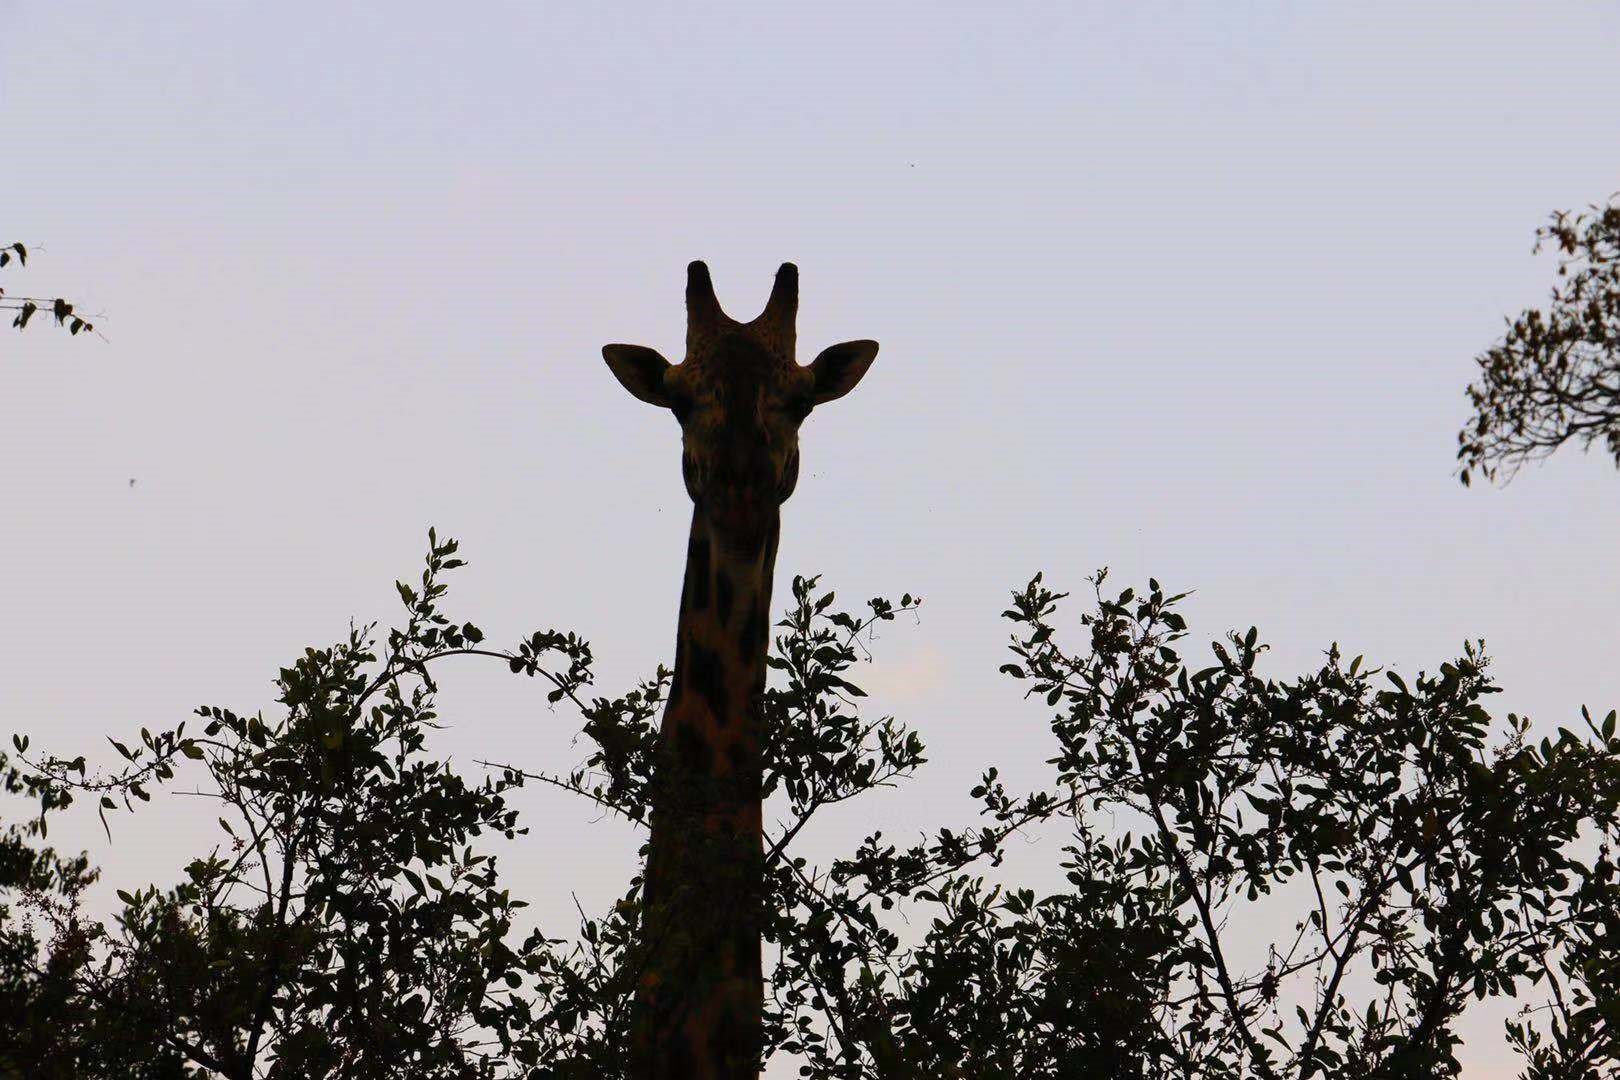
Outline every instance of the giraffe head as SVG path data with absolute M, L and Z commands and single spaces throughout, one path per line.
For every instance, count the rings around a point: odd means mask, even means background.
M 689 267 L 686 294 L 688 324 L 685 360 L 673 365 L 651 347 L 621 344 L 603 346 L 604 359 L 621 384 L 639 400 L 670 409 L 681 425 L 683 441 L 682 472 L 689 495 L 721 539 L 736 547 L 750 546 L 762 538 L 796 484 L 799 465 L 798 428 L 813 408 L 847 394 L 868 370 L 879 348 L 875 341 L 857 340 L 830 346 L 806 366 L 795 359 L 795 324 L 798 296 L 797 268 L 791 263 L 781 266 L 765 310 L 751 322 L 739 323 L 721 310 L 706 264 L 694 261 Z

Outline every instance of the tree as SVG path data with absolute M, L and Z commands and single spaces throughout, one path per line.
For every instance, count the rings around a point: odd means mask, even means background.
M 978 819 L 899 846 L 876 830 L 846 856 L 812 867 L 795 846 L 818 812 L 911 777 L 926 761 L 920 736 L 891 718 L 864 716 L 858 678 L 875 628 L 918 606 L 911 596 L 844 613 L 816 579 L 796 578 L 772 656 L 765 783 L 782 827 L 766 838 L 770 899 L 766 1048 L 814 1078 L 1455 1076 L 1453 1023 L 1470 998 L 1500 994 L 1525 1002 L 1511 1030 L 1531 1077 L 1620 1077 L 1620 896 L 1615 863 L 1620 756 L 1614 713 L 1533 744 L 1522 718 L 1495 724 L 1482 703 L 1495 689 L 1480 647 L 1411 680 L 1329 652 L 1316 670 L 1282 681 L 1258 673 L 1265 649 L 1254 630 L 1215 643 L 1208 667 L 1184 663 L 1178 599 L 1157 587 L 1105 596 L 1099 574 L 1079 651 L 1060 648 L 1059 595 L 1037 578 L 1013 596 L 1013 658 L 1002 670 L 1043 704 L 1056 748 L 1048 783 L 1014 795 L 991 767 L 969 794 Z M 594 697 L 590 645 L 571 634 L 542 630 L 503 650 L 444 612 L 444 576 L 461 564 L 454 543 L 433 537 L 420 584 L 399 584 L 405 621 L 384 635 L 367 626 L 282 668 L 273 715 L 207 707 L 188 725 L 114 744 L 122 764 L 97 774 L 81 758 L 35 757 L 18 737 L 16 782 L 53 812 L 76 795 L 96 797 L 111 826 L 176 776 L 188 776 L 221 807 L 221 844 L 188 862 L 177 884 L 121 891 L 122 913 L 103 927 L 76 908 L 83 863 L 48 889 L 36 872 L 23 895 L 50 942 L 6 916 L 0 985 L 22 1007 L 0 1011 L 0 1076 L 622 1077 L 641 917 L 639 877 L 567 939 L 519 931 L 523 904 L 503 890 L 481 838 L 522 834 L 506 793 L 528 781 L 556 785 L 636 823 L 645 822 L 666 668 L 618 697 Z M 542 683 L 549 701 L 577 709 L 592 750 L 575 768 L 540 770 L 499 763 L 470 783 L 430 753 L 438 718 L 433 669 L 477 656 Z M 1043 896 L 998 870 L 1007 840 L 1029 829 L 1062 830 L 1064 887 Z
M 399 585 L 409 613 L 378 653 L 370 626 L 329 648 L 308 650 L 278 675 L 280 717 L 245 716 L 217 707 L 200 709 L 199 730 L 142 731 L 135 747 L 111 740 L 124 765 L 111 775 L 88 774 L 84 758 L 43 760 L 33 781 L 60 807 L 82 792 L 99 800 L 101 815 L 135 806 L 186 766 L 203 773 L 203 794 L 218 804 L 223 842 L 186 863 L 181 882 L 118 892 L 124 908 L 112 926 L 85 926 L 72 902 L 42 905 L 47 919 L 86 942 L 63 977 L 72 987 L 52 1019 L 72 1019 L 87 1035 L 18 1065 L 23 1075 L 125 1075 L 101 1059 L 112 1046 L 121 1065 L 141 1061 L 145 1076 L 354 1076 L 489 1077 L 508 1074 L 499 1054 L 513 1051 L 511 1030 L 524 1013 L 517 972 L 536 944 L 511 941 L 512 915 L 524 905 L 497 888 L 494 859 L 472 853 L 470 843 L 488 832 L 516 835 L 515 813 L 504 804 L 505 781 L 469 783 L 426 754 L 426 734 L 434 724 L 434 688 L 426 666 L 445 657 L 479 653 L 476 627 L 451 625 L 439 612 L 440 574 L 458 565 L 454 544 L 434 541 L 419 589 Z M 537 635 L 529 656 L 571 644 Z
M 0 1018 L 0 1076 L 8 1077 L 21 1068 L 20 1060 L 43 1061 L 55 1056 L 56 1047 L 79 1040 L 81 1034 L 68 1015 L 76 1011 L 72 974 L 80 962 L 87 942 L 74 926 L 65 926 L 48 941 L 42 941 L 24 912 L 53 903 L 70 904 L 96 877 L 84 857 L 67 858 L 41 845 L 46 834 L 45 815 L 58 805 L 50 789 L 13 764 L 6 753 L 0 750 L 0 795 L 38 800 L 42 806 L 38 817 L 0 827 Z M 25 740 L 17 739 L 16 749 L 26 749 Z
M 1614 961 L 1616 804 L 1620 793 L 1620 751 L 1615 714 L 1532 746 L 1528 722 L 1511 714 L 1496 739 L 1482 699 L 1495 692 L 1480 645 L 1410 681 L 1329 650 L 1319 670 L 1282 682 L 1257 674 L 1262 646 L 1254 629 L 1212 645 L 1212 664 L 1195 671 L 1176 652 L 1186 626 L 1155 582 L 1146 594 L 1103 595 L 1099 574 L 1088 648 L 1073 656 L 1059 649 L 1052 619 L 1061 597 L 1034 580 L 1007 614 L 1024 631 L 1013 643 L 1019 662 L 1005 669 L 1051 706 L 1058 786 L 1074 828 L 1077 898 L 1103 881 L 1124 889 L 1171 931 L 1156 959 L 1166 990 L 1152 1005 L 1158 1033 L 1143 1075 L 1296 1077 L 1354 1075 L 1395 1078 L 1454 1074 L 1452 1024 L 1471 997 L 1515 994 L 1550 981 L 1561 1026 L 1580 1026 L 1583 1037 L 1558 1043 L 1563 1075 L 1616 1075 L 1616 998 L 1593 980 L 1581 950 Z M 1246 970 L 1235 957 L 1233 928 L 1280 924 L 1283 929 Z M 1123 837 L 1098 830 L 1104 812 L 1130 829 Z M 1590 829 L 1605 841 L 1585 863 L 1580 859 Z
M 43 308 L 50 311 L 57 325 L 66 327 L 74 337 L 82 332 L 96 332 L 92 323 L 75 313 L 75 305 L 59 297 L 49 299 L 25 296 L 9 297 L 4 289 L 0 287 L 0 310 L 16 311 L 11 324 L 16 329 L 25 329 L 35 314 Z M 8 267 L 13 260 L 20 266 L 26 266 L 29 253 L 27 246 L 20 242 L 0 247 L 0 268 Z
M 1586 449 L 1599 444 L 1620 464 L 1620 200 L 1604 206 L 1595 205 L 1580 213 L 1557 212 L 1537 233 L 1536 249 L 1554 243 L 1559 253 L 1558 281 L 1547 309 L 1527 309 L 1509 323 L 1504 339 L 1479 357 L 1480 378 L 1466 390 L 1474 414 L 1459 434 L 1459 477 L 1465 485 L 1476 472 L 1490 480 L 1509 480 L 1524 463 L 1544 458 L 1568 442 Z

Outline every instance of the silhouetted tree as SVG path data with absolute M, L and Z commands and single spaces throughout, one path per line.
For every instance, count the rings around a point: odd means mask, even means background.
M 202 796 L 217 805 L 223 842 L 185 864 L 183 880 L 167 888 L 119 890 L 123 911 L 112 925 L 87 927 L 71 901 L 41 905 L 47 920 L 86 942 L 71 972 L 70 1016 L 85 1017 L 92 1030 L 117 1025 L 130 1059 L 175 1063 L 152 1074 L 246 1077 L 364 1076 L 483 1077 L 500 1075 L 514 1019 L 525 1016 L 515 973 L 530 946 L 510 941 L 511 913 L 523 905 L 495 887 L 495 861 L 468 846 L 489 831 L 515 836 L 515 814 L 503 801 L 504 781 L 467 782 L 425 752 L 435 695 L 426 665 L 447 656 L 479 651 L 476 627 L 450 625 L 438 611 L 439 574 L 458 565 L 454 543 L 434 544 L 419 589 L 400 584 L 409 617 L 378 646 L 369 627 L 330 648 L 305 650 L 277 679 L 281 716 L 272 719 L 215 708 L 199 710 L 198 730 L 142 731 L 134 747 L 112 742 L 125 763 L 110 775 L 88 773 L 83 758 L 44 760 L 35 779 L 60 806 L 79 791 L 99 799 L 101 813 L 132 807 L 186 766 L 203 774 Z M 104 1034 L 23 1064 L 23 1076 L 50 1067 L 67 1076 L 125 1074 L 94 1068 Z M 567 639 L 535 637 L 537 649 L 572 648 Z
M 66 858 L 44 845 L 46 814 L 59 805 L 50 788 L 11 763 L 6 753 L 0 750 L 0 794 L 13 799 L 39 800 L 40 812 L 20 822 L 12 821 L 0 828 L 0 1018 L 0 1076 L 20 1075 L 23 1062 L 45 1062 L 59 1057 L 58 1052 L 74 1046 L 84 1037 L 73 974 L 84 961 L 87 940 L 76 924 L 57 926 L 49 938 L 41 940 L 31 913 L 55 905 L 70 905 L 96 877 L 85 857 Z M 42 1070 L 30 1075 L 50 1076 L 58 1074 Z M 27 744 L 19 737 L 14 744 L 20 750 Z
M 1620 201 L 1573 214 L 1559 211 L 1537 234 L 1536 248 L 1553 243 L 1559 251 L 1558 281 L 1547 309 L 1527 309 L 1511 321 L 1503 340 L 1479 357 L 1480 378 L 1466 390 L 1474 413 L 1459 435 L 1459 477 L 1466 485 L 1474 474 L 1506 481 L 1527 461 L 1539 460 L 1571 441 L 1586 449 L 1601 444 L 1620 466 Z
M 1217 643 L 1206 668 L 1182 661 L 1185 622 L 1160 587 L 1105 597 L 1100 574 L 1079 651 L 1060 647 L 1058 595 L 1037 578 L 1013 597 L 1014 657 L 1003 669 L 1045 705 L 1055 749 L 1048 782 L 1014 795 L 991 767 L 970 792 L 978 818 L 903 846 L 875 831 L 847 855 L 815 867 L 796 846 L 819 812 L 912 776 L 926 759 L 920 736 L 893 719 L 864 717 L 858 678 L 873 628 L 917 606 L 874 599 L 859 616 L 840 610 L 815 579 L 797 579 L 772 652 L 765 784 L 778 825 L 764 838 L 771 898 L 766 1046 L 812 1078 L 1035 1077 L 1434 1077 L 1456 1075 L 1454 1023 L 1470 999 L 1504 995 L 1526 1005 L 1509 1030 L 1534 1078 L 1619 1076 L 1620 895 L 1616 882 L 1620 756 L 1614 713 L 1535 744 L 1520 717 L 1494 724 L 1482 701 L 1495 690 L 1479 647 L 1411 681 L 1329 652 L 1317 670 L 1279 681 L 1257 671 L 1264 648 L 1253 630 Z M 639 879 L 567 937 L 529 931 L 480 840 L 523 832 L 507 793 L 528 781 L 557 785 L 637 823 L 644 822 L 667 669 L 619 697 L 592 697 L 593 654 L 577 636 L 546 630 L 501 650 L 443 612 L 444 575 L 460 564 L 454 543 L 434 538 L 421 582 L 398 586 L 407 616 L 387 635 L 366 627 L 281 669 L 275 715 L 205 708 L 194 722 L 116 745 L 122 764 L 99 774 L 80 759 L 34 758 L 20 736 L 7 786 L 52 811 L 86 793 L 108 814 L 132 809 L 180 774 L 220 809 L 221 843 L 187 862 L 176 884 L 120 891 L 121 913 L 103 926 L 78 909 L 87 867 L 33 850 L 38 826 L 18 826 L 0 896 L 23 899 L 0 915 L 0 1077 L 622 1077 L 641 917 Z M 577 708 L 592 749 L 575 768 L 547 772 L 494 763 L 473 783 L 432 755 L 436 664 L 470 654 L 543 681 L 549 701 Z M 1063 888 L 1041 894 L 996 868 L 1012 836 L 1036 827 L 1064 832 Z
M 1533 745 L 1527 720 L 1510 715 L 1496 732 L 1482 699 L 1495 692 L 1480 645 L 1410 681 L 1329 650 L 1320 669 L 1290 680 L 1266 679 L 1256 670 L 1263 647 L 1254 628 L 1212 646 L 1211 665 L 1195 671 L 1176 651 L 1186 626 L 1155 582 L 1144 596 L 1096 594 L 1095 610 L 1081 619 L 1090 643 L 1074 655 L 1060 649 L 1052 620 L 1059 598 L 1035 579 L 1007 614 L 1024 631 L 1013 641 L 1019 662 L 1004 669 L 1052 707 L 1057 793 L 1075 835 L 1071 902 L 1107 883 L 1153 917 L 1120 919 L 1121 929 L 1167 928 L 1151 957 L 1164 988 L 1150 1006 L 1157 1030 L 1141 1075 L 1210 1077 L 1455 1076 L 1453 1024 L 1471 998 L 1522 995 L 1537 983 L 1554 986 L 1549 1052 L 1566 1076 L 1616 1075 L 1615 997 L 1592 964 L 1614 964 L 1620 755 L 1615 712 Z

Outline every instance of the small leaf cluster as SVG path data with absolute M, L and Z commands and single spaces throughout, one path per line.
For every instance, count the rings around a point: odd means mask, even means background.
M 94 332 L 94 325 L 75 312 L 75 305 L 62 298 L 46 299 L 35 297 L 7 297 L 5 290 L 0 287 L 0 309 L 16 311 L 11 323 L 14 328 L 25 329 L 32 318 L 42 307 L 49 310 L 58 326 L 66 326 L 71 335 L 75 336 L 82 332 Z M 28 249 L 23 243 L 18 242 L 0 248 L 0 268 L 6 267 L 15 259 L 20 266 L 26 266 L 29 254 Z
M 1558 282 L 1545 309 L 1527 309 L 1509 321 L 1503 339 L 1478 357 L 1479 376 L 1466 392 L 1473 414 L 1458 436 L 1459 479 L 1466 485 L 1476 473 L 1490 480 L 1509 480 L 1524 463 L 1541 459 L 1570 442 L 1585 448 L 1601 444 L 1620 466 L 1620 200 L 1575 213 L 1559 212 L 1537 232 L 1536 249 L 1549 244 L 1559 252 Z

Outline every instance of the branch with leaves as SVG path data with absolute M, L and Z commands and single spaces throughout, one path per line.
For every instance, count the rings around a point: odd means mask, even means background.
M 82 332 L 95 332 L 94 325 L 75 311 L 75 305 L 62 298 L 47 298 L 23 296 L 8 296 L 4 289 L 0 287 L 0 310 L 16 311 L 11 323 L 14 328 L 25 329 L 35 314 L 41 310 L 49 311 L 58 326 L 65 326 L 74 337 Z M 0 268 L 6 267 L 14 260 L 21 266 L 26 266 L 29 253 L 28 247 L 19 242 L 0 248 Z
M 1601 444 L 1620 466 L 1620 200 L 1575 213 L 1559 212 L 1536 233 L 1536 251 L 1549 244 L 1559 251 L 1558 280 L 1546 309 L 1527 309 L 1510 321 L 1503 339 L 1478 357 L 1479 377 L 1466 391 L 1473 414 L 1458 436 L 1459 479 L 1467 485 L 1474 474 L 1506 482 L 1527 462 L 1538 461 L 1570 442 L 1585 449 Z
M 589 678 L 589 647 L 572 635 L 541 632 L 502 652 L 481 649 L 482 631 L 442 614 L 443 575 L 461 565 L 455 543 L 430 534 L 430 554 L 419 584 L 398 586 L 407 617 L 376 646 L 374 627 L 352 628 L 345 642 L 305 652 L 278 675 L 278 716 L 212 707 L 199 709 L 200 730 L 142 731 L 135 746 L 112 741 L 124 763 L 110 772 L 89 772 L 83 758 L 25 759 L 39 788 L 59 808 L 80 792 L 97 797 L 103 816 L 150 800 L 152 788 L 200 770 L 202 783 L 186 794 L 216 802 L 223 841 L 188 864 L 179 885 L 118 891 L 124 909 L 113 926 L 96 929 L 73 976 L 73 1011 L 117 1026 L 117 1037 L 102 1040 L 127 1055 L 177 1059 L 222 1076 L 390 1075 L 401 1067 L 421 1076 L 523 1076 L 530 999 L 521 986 L 546 970 L 548 941 L 539 935 L 514 939 L 514 920 L 525 905 L 498 886 L 494 857 L 473 850 L 479 836 L 516 837 L 522 830 L 505 796 L 521 779 L 464 780 L 427 753 L 427 736 L 437 722 L 432 666 L 456 655 L 483 655 L 551 683 L 553 696 L 572 696 Z M 51 910 L 64 922 L 76 916 L 60 903 Z

